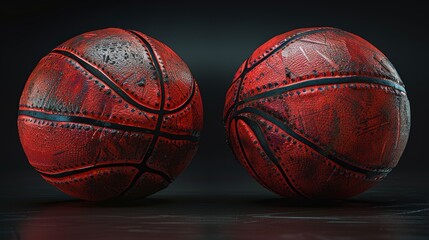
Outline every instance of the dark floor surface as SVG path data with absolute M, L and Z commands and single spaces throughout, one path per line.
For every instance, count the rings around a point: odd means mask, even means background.
M 219 183 L 216 187 L 192 184 L 192 179 L 180 178 L 169 188 L 146 199 L 123 205 L 98 205 L 93 203 L 71 199 L 41 181 L 37 175 L 32 176 L 8 178 L 13 180 L 21 179 L 19 183 L 3 182 L 1 191 L 0 224 L 0 239 L 32 239 L 36 240 L 49 239 L 101 239 L 105 240 L 116 239 L 429 239 L 429 192 L 426 174 L 403 174 L 400 172 L 392 174 L 382 183 L 367 192 L 347 201 L 326 203 L 291 202 L 278 197 L 255 184 L 242 187 L 239 182 Z

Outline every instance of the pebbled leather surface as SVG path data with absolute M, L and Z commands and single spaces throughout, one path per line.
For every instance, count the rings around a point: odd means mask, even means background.
M 390 61 L 376 48 L 360 37 L 339 29 L 326 27 L 299 29 L 276 36 L 262 45 L 240 66 L 226 95 L 224 119 L 228 140 L 236 157 L 257 181 L 267 188 L 285 197 L 315 199 L 341 199 L 351 197 L 364 191 L 383 179 L 397 164 L 406 145 L 410 127 L 410 106 L 402 81 Z
M 137 198 L 146 196 L 164 188 L 186 168 L 196 152 L 203 121 L 202 102 L 198 86 L 186 64 L 170 48 L 158 41 L 137 31 L 110 28 L 85 33 L 71 39 L 60 45 L 40 61 L 31 74 L 22 93 L 19 107 L 18 126 L 21 142 L 30 164 L 50 183 L 69 195 L 88 200 L 99 200 Z

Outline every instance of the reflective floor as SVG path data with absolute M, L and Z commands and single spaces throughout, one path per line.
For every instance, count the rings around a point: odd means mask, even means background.
M 287 201 L 258 187 L 245 190 L 233 184 L 215 192 L 190 188 L 169 189 L 146 199 L 125 205 L 100 205 L 68 198 L 45 184 L 30 184 L 23 190 L 4 184 L 0 212 L 0 239 L 32 239 L 36 240 L 49 239 L 102 239 L 106 240 L 115 239 L 429 239 L 429 190 L 423 178 L 415 177 L 416 182 L 403 181 L 407 176 L 393 175 L 381 184 L 366 193 L 347 201 L 326 203 L 308 203 Z M 46 191 L 45 196 L 39 191 Z

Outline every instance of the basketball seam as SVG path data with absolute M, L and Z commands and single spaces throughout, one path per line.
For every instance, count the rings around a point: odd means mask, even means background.
M 43 173 L 43 172 L 38 171 L 44 178 L 46 180 L 55 184 L 65 184 L 78 181 L 85 180 L 92 177 L 96 175 L 100 175 L 109 174 L 113 172 L 120 172 L 120 171 L 106 167 L 106 168 L 111 171 L 105 173 L 95 172 L 94 173 L 79 177 L 74 174 L 67 175 L 62 177 L 53 177 Z M 160 171 L 158 171 L 154 169 L 146 169 L 146 171 L 144 171 L 142 175 L 145 173 L 149 173 L 157 175 L 163 179 L 167 182 L 171 182 L 168 176 L 164 173 Z M 60 178 L 67 178 L 65 177 L 69 177 L 73 178 L 69 180 L 65 180 L 61 181 Z M 80 173 L 84 173 L 89 172 L 92 170 L 97 170 L 95 169 L 89 169 L 88 171 L 82 172 Z M 135 168 L 137 171 L 136 176 L 139 172 L 137 168 Z M 132 166 L 122 166 L 125 167 L 134 167 Z
M 143 106 L 140 102 L 134 100 L 132 96 L 134 92 L 128 93 L 113 81 L 108 71 L 101 67 L 101 70 L 97 66 L 92 65 L 93 62 L 80 55 L 79 52 L 71 48 L 65 46 L 61 46 L 51 52 L 51 54 L 60 54 L 60 56 L 69 58 L 69 59 L 74 61 L 83 69 L 108 86 L 131 105 L 139 109 L 149 113 L 153 113 L 158 115 L 156 126 L 154 130 L 131 126 L 113 123 L 107 123 L 121 126 L 132 127 L 136 129 L 144 130 L 143 133 L 147 133 L 148 130 L 153 136 L 142 162 L 140 163 L 111 164 L 107 164 L 107 166 L 95 166 L 87 168 L 83 171 L 79 170 L 75 170 L 59 173 L 61 174 L 49 174 L 39 171 L 45 178 L 55 178 L 55 175 L 59 175 L 58 178 L 61 178 L 78 174 L 85 173 L 88 171 L 94 171 L 99 168 L 107 168 L 111 172 L 115 172 L 109 167 L 122 166 L 130 166 L 137 169 L 136 175 L 129 185 L 118 197 L 132 188 L 137 180 L 145 173 L 151 173 L 159 176 L 170 183 L 172 180 L 169 176 L 161 171 L 151 168 L 146 165 L 147 160 L 151 157 L 159 138 L 162 137 L 169 138 L 168 135 L 177 136 L 183 136 L 161 131 L 161 127 L 163 123 L 163 114 L 173 114 L 178 113 L 184 109 L 189 108 L 197 90 L 196 82 L 192 77 L 192 83 L 189 96 L 183 103 L 171 110 L 165 110 L 165 86 L 163 78 L 163 72 L 167 74 L 162 68 L 157 59 L 162 57 L 157 54 L 155 49 L 150 43 L 150 38 L 146 39 L 138 33 L 127 31 L 132 36 L 136 35 L 148 50 L 160 82 L 159 85 L 161 89 L 161 101 L 159 110 L 160 111 Z M 37 125 L 41 122 L 44 124 L 45 120 L 40 120 L 39 118 Z M 83 178 L 87 178 L 95 174 L 90 174 Z M 35 125 L 37 118 L 33 117 Z M 104 77 L 102 78 L 98 77 L 99 75 Z M 118 129 L 124 131 L 129 131 L 127 130 Z M 94 74 L 94 69 L 97 74 Z M 74 117 L 81 117 L 79 116 L 71 116 Z M 90 69 L 87 68 L 88 65 Z
M 73 52 L 73 49 L 65 50 L 57 48 L 52 51 L 51 54 L 58 54 L 66 57 L 74 61 L 96 78 L 104 83 L 118 95 L 128 103 L 133 106 L 140 110 L 150 113 L 158 113 L 158 110 L 147 107 L 143 105 L 133 98 L 136 98 L 125 91 L 114 81 L 113 81 L 111 76 L 107 74 L 105 69 L 101 70 L 94 66 L 93 65 L 90 60 L 77 54 L 77 52 Z
M 281 49 L 284 49 L 296 41 L 305 36 L 321 32 L 330 30 L 333 31 L 337 31 L 340 29 L 330 28 L 315 28 L 317 29 L 313 29 L 303 32 L 299 32 L 295 34 L 288 37 L 288 38 L 281 40 L 285 42 L 281 44 L 272 51 L 266 55 L 265 56 L 261 55 L 259 56 L 260 60 L 249 67 L 247 66 L 250 60 L 251 56 L 250 54 L 249 58 L 247 58 L 242 72 L 237 78 L 237 80 L 240 79 L 240 81 L 237 88 L 237 92 L 234 98 L 234 104 L 227 110 L 224 121 L 226 121 L 230 114 L 232 110 L 233 109 L 237 107 L 237 104 L 238 100 L 241 90 L 245 75 L 257 66 L 266 59 L 267 59 L 272 56 Z
M 281 40 L 280 42 L 276 44 L 277 46 L 274 45 L 274 49 L 268 53 L 260 55 L 254 61 L 249 67 L 247 65 L 249 62 L 246 63 L 242 72 L 237 78 L 237 79 L 241 77 L 243 78 L 245 77 L 241 75 L 245 75 L 260 64 L 261 63 L 270 57 L 289 46 L 291 44 L 297 41 L 302 37 L 322 32 L 333 31 L 342 31 L 342 30 L 334 28 L 328 27 L 319 27 L 321 28 L 309 29 L 307 31 L 299 32 L 286 38 Z M 252 57 L 253 53 L 249 56 L 248 61 Z
M 122 89 L 116 82 L 112 80 L 112 76 L 108 73 L 106 69 L 101 70 L 97 67 L 93 65 L 92 61 L 85 57 L 81 56 L 79 52 L 71 48 L 65 47 L 55 49 L 49 54 L 57 54 L 68 58 L 74 61 L 80 66 L 92 75 L 105 84 L 113 91 L 119 96 L 132 106 L 142 111 L 154 114 L 159 114 L 159 110 L 150 108 L 145 106 L 138 101 L 140 100 L 134 100 L 135 96 L 130 96 L 130 94 Z M 194 95 L 195 91 L 195 86 L 194 88 L 195 81 L 193 81 L 193 85 L 191 93 L 189 98 L 182 104 L 178 107 L 174 109 L 168 110 L 164 110 L 165 113 L 174 113 L 178 112 L 188 105 L 192 99 Z M 99 73 L 93 74 L 95 73 L 83 65 L 87 65 L 97 71 Z M 101 74 L 105 76 L 101 78 L 98 75 Z
M 330 85 L 349 84 L 364 84 L 380 86 L 389 87 L 396 90 L 401 92 L 406 93 L 404 89 L 398 84 L 393 81 L 386 79 L 374 77 L 367 77 L 351 75 L 346 76 L 337 77 L 329 78 L 315 78 L 307 79 L 303 81 L 287 85 L 274 89 L 263 92 L 241 100 L 236 104 L 238 105 L 255 100 L 262 98 L 272 97 L 278 94 L 282 94 L 287 93 L 294 90 L 299 89 L 311 87 L 317 87 Z M 314 82 L 317 84 L 308 84 Z
M 355 172 L 351 170 L 345 168 L 340 165 L 333 162 L 328 158 L 320 154 L 313 149 L 308 146 L 307 145 L 300 142 L 285 132 L 292 140 L 288 140 L 291 142 L 299 146 L 304 147 L 306 152 L 311 151 L 313 152 L 310 154 L 313 154 L 321 157 L 324 164 L 338 172 L 339 175 L 347 177 L 351 177 L 362 180 L 367 180 L 375 181 L 381 179 L 385 177 L 383 175 L 379 177 L 368 179 L 365 174 Z M 271 122 L 270 122 L 274 127 L 278 127 L 278 126 Z M 266 129 L 264 130 L 268 131 L 272 130 Z M 338 165 L 338 167 L 335 166 Z
M 195 95 L 191 98 L 193 99 L 187 99 L 190 101 L 187 101 L 186 105 L 181 105 L 179 110 L 178 111 L 170 112 L 170 111 L 165 113 L 164 115 L 175 116 L 182 114 L 185 112 L 190 110 L 193 106 L 193 102 L 197 100 L 193 97 L 197 95 Z M 177 107 L 175 110 L 178 109 Z
M 66 171 L 57 172 L 53 173 L 54 172 L 48 172 L 37 169 L 36 169 L 38 173 L 46 177 L 54 179 L 59 178 L 71 177 L 75 175 L 82 174 L 87 172 L 94 171 L 100 169 L 108 169 L 116 167 L 132 167 L 136 169 L 136 165 L 139 165 L 136 163 L 113 163 L 109 164 L 105 164 L 89 166 L 80 166 L 83 168 L 77 169 L 61 169 Z
M 173 109 L 167 110 L 164 109 L 164 112 L 170 114 L 176 113 L 187 107 L 191 101 L 192 101 L 195 94 L 196 88 L 197 90 L 197 85 L 195 80 L 192 76 L 192 88 L 190 96 L 187 99 L 187 100 L 180 105 Z M 133 30 L 128 30 L 120 29 L 127 33 L 131 36 L 136 39 L 140 42 L 142 42 L 141 38 L 144 38 L 139 34 L 145 35 L 146 37 L 148 36 L 144 34 Z M 143 47 L 144 45 L 147 49 L 148 47 L 144 43 L 143 41 Z
M 139 171 L 130 183 L 116 198 L 119 198 L 128 192 L 134 187 L 136 183 L 145 172 L 140 168 L 147 167 L 146 163 L 151 156 L 158 141 L 160 131 L 163 119 L 165 99 L 165 94 L 163 72 L 162 74 L 161 68 L 154 50 L 149 41 L 142 36 L 136 32 L 130 31 L 126 31 L 132 36 L 136 36 L 139 40 L 143 46 L 144 46 L 148 49 L 150 57 L 156 70 L 160 84 L 161 96 L 160 110 L 159 110 L 157 122 L 155 129 L 155 133 L 141 163 L 139 165 Z M 170 182 L 173 180 L 169 178 Z
M 294 38 L 292 37 L 296 37 L 298 38 L 294 39 L 288 43 L 286 39 L 285 39 L 281 41 L 286 41 L 284 46 L 279 46 L 274 50 L 272 52 L 268 53 L 269 56 L 260 58 L 265 55 L 262 55 L 258 56 L 258 59 L 261 58 L 260 60 L 256 62 L 256 66 L 252 65 L 249 70 L 247 66 L 249 59 L 251 56 L 247 59 L 243 69 L 240 75 L 238 75 L 236 79 L 232 80 L 234 84 L 239 78 L 241 80 L 237 89 L 238 89 L 235 98 L 234 102 L 238 100 L 241 89 L 242 84 L 245 77 L 244 77 L 247 73 L 269 57 L 274 56 L 274 52 L 275 53 L 279 51 L 279 49 L 284 49 L 291 44 L 296 41 L 299 40 L 298 35 L 302 35 L 306 36 L 314 33 L 316 30 L 316 33 L 323 31 L 323 30 L 328 31 L 328 30 L 346 32 L 342 30 L 335 28 L 318 28 L 316 29 L 309 30 L 305 32 L 300 32 L 293 35 L 288 38 L 289 39 Z M 235 103 L 231 105 L 231 106 L 226 112 L 224 121 L 226 121 L 229 116 L 230 112 L 236 107 Z M 398 82 L 398 83 L 394 80 L 388 79 L 391 81 L 403 87 L 403 83 L 402 82 Z M 301 78 L 295 78 L 290 80 L 293 81 Z M 389 76 L 380 76 L 384 78 L 389 78 Z M 309 32 L 313 32 L 313 33 L 309 33 Z
M 60 179 L 52 178 L 49 177 L 42 174 L 41 175 L 48 183 L 55 184 L 67 184 L 69 183 L 83 181 L 92 177 L 97 176 L 101 176 L 109 174 L 113 173 L 111 172 L 120 172 L 117 170 L 115 171 L 115 169 L 108 169 L 111 171 L 105 172 L 96 172 L 93 174 L 91 174 L 84 176 L 79 177 L 75 176 L 69 176 L 73 178 L 72 179 L 64 180 L 61 181 Z
M 311 141 L 307 140 L 306 138 L 301 136 L 288 126 L 282 123 L 276 118 L 266 113 L 251 107 L 248 107 L 240 110 L 237 115 L 244 113 L 248 113 L 253 114 L 260 117 L 265 120 L 270 122 L 278 127 L 290 135 L 290 136 L 306 145 L 320 154 L 348 170 L 363 174 L 365 174 L 368 178 L 372 178 L 372 175 L 378 176 L 379 175 L 385 175 L 393 169 L 391 168 L 375 168 L 355 163 L 341 159 L 337 159 L 335 155 L 339 155 L 335 153 L 325 153 L 323 147 L 319 146 Z M 314 145 L 313 147 L 305 143 L 301 141 L 305 141 Z M 314 147 L 321 148 L 317 151 Z M 362 169 L 366 167 L 368 169 Z
M 254 175 L 257 181 L 263 186 L 267 189 L 268 189 L 280 195 L 282 195 L 281 193 L 272 188 L 266 184 L 264 182 L 259 176 L 250 163 L 250 162 L 248 159 L 244 149 L 241 142 L 240 135 L 238 129 L 238 119 L 233 119 L 231 122 L 235 120 L 236 122 L 236 130 L 237 140 L 239 144 L 241 152 L 245 158 L 245 160 L 250 169 Z M 285 184 L 287 185 L 287 182 L 285 181 L 286 182 Z M 256 135 L 255 138 L 257 138 Z M 244 120 L 243 122 L 245 123 Z M 289 188 L 292 190 L 290 187 Z M 237 157 L 238 159 L 238 156 Z
M 36 117 L 28 112 L 32 111 L 19 110 L 19 116 L 24 116 L 35 119 L 50 122 L 56 122 L 73 123 L 92 126 L 117 130 L 125 132 L 143 133 L 150 134 L 154 135 L 155 130 L 140 127 L 124 125 L 118 123 L 114 123 L 102 121 L 94 119 L 87 119 L 95 121 L 93 122 L 73 121 L 71 119 L 67 121 L 57 121 L 47 118 Z M 175 134 L 163 131 L 159 131 L 160 136 L 173 140 L 183 140 L 188 141 L 195 142 L 199 141 L 199 137 L 197 134 L 193 135 Z M 80 118 L 84 119 L 85 117 L 78 116 L 56 115 L 51 114 L 54 116 Z M 91 130 L 96 131 L 95 129 L 84 129 L 87 131 Z M 43 112 L 36 111 L 34 112 L 44 114 Z M 104 125 L 102 124 L 107 123 Z M 99 123 L 93 123 L 95 122 Z M 199 132 L 194 132 L 197 133 Z
M 230 107 L 226 112 L 224 121 L 226 121 L 233 110 L 234 109 L 237 107 L 238 99 L 239 95 L 241 91 L 241 87 L 244 80 L 244 75 L 243 77 L 239 77 L 241 78 L 238 84 L 236 92 L 234 92 L 233 99 L 234 99 L 233 103 Z M 243 70 L 242 74 L 245 74 L 247 73 L 244 73 L 246 68 L 247 68 L 246 65 L 248 64 L 249 58 L 248 58 L 245 63 L 245 68 Z M 233 86 L 232 84 L 231 86 Z
M 90 81 L 95 84 L 94 85 L 98 87 L 100 92 L 112 99 L 112 101 L 122 104 L 122 100 L 121 96 L 118 92 L 111 88 L 109 86 L 106 82 L 102 80 L 91 72 L 78 62 L 71 58 L 61 54 L 53 52 L 49 53 L 46 58 L 50 58 L 54 56 L 62 60 L 65 59 L 65 61 L 77 70 L 82 72 L 85 77 L 91 75 L 85 80 Z M 59 106 L 43 106 L 44 102 L 35 103 L 33 102 L 31 106 L 20 104 L 20 107 L 37 108 L 45 110 L 52 110 L 56 109 L 64 113 L 88 113 L 88 110 L 80 108 L 75 110 L 68 110 L 67 107 L 61 106 L 63 108 L 59 108 Z M 90 115 L 100 117 L 104 114 L 102 112 L 98 112 L 90 111 Z M 145 112 L 137 108 L 139 111 L 138 115 L 144 115 L 148 119 L 149 119 Z M 137 122 L 130 119 L 124 119 L 120 116 L 119 118 L 128 122 Z M 137 109 L 131 108 L 130 107 L 130 111 L 133 112 Z M 116 115 L 112 115 L 113 118 L 116 118 Z M 110 114 L 105 114 L 106 118 Z M 134 107 L 136 106 L 130 105 Z M 98 71 L 97 69 L 94 70 Z
M 235 120 L 236 136 L 237 141 L 240 148 L 240 151 L 242 154 L 246 163 L 256 179 L 260 184 L 266 188 L 275 192 L 277 192 L 272 189 L 266 184 L 264 182 L 260 176 L 257 173 L 253 167 L 250 163 L 242 145 L 241 138 L 240 140 L 240 135 L 238 129 L 238 122 L 239 121 Z M 230 124 L 231 125 L 233 121 L 231 121 Z M 238 159 L 238 156 L 237 157 Z
M 328 85 L 318 85 L 318 88 L 313 88 L 317 86 L 310 86 L 306 88 L 300 88 L 300 90 L 294 91 L 290 91 L 284 92 L 278 95 L 269 96 L 265 98 L 267 101 L 278 99 L 286 98 L 295 94 L 298 95 L 308 91 L 308 88 L 310 92 L 321 91 L 325 91 L 330 90 L 341 89 L 340 84 L 335 84 L 330 87 L 330 89 Z M 358 83 L 352 83 L 347 85 L 344 82 L 344 88 L 350 87 L 351 88 L 364 88 L 368 90 L 369 86 L 373 89 L 381 91 L 382 89 L 386 93 L 398 93 L 394 90 L 390 90 L 389 91 L 390 87 L 383 85 L 372 84 Z M 289 124 L 289 127 L 300 133 L 305 137 L 309 139 L 314 143 L 320 145 L 321 143 L 316 140 L 302 131 L 292 124 Z M 244 108 L 247 106 L 251 106 L 252 107 L 257 106 L 264 107 L 260 105 L 256 105 L 260 102 L 256 101 L 261 99 L 256 99 L 251 101 L 242 103 L 241 105 L 247 104 Z M 373 167 L 364 165 L 357 163 L 353 164 L 359 165 L 366 168 L 373 169 Z M 387 89 L 383 89 L 384 86 Z
M 107 117 L 107 118 L 111 117 L 115 119 L 120 119 L 118 120 L 122 121 L 127 124 L 133 124 L 140 123 L 141 119 L 137 120 L 133 120 L 129 118 L 124 118 L 121 116 L 117 116 L 114 114 L 105 115 L 103 116 L 101 112 L 97 112 L 99 113 L 88 111 L 87 109 L 83 109 L 78 111 L 71 111 L 63 109 L 57 109 L 40 106 L 20 104 L 19 106 L 19 110 L 27 110 L 25 109 L 37 110 L 41 112 L 45 112 L 48 113 L 50 112 L 55 113 L 62 114 L 66 116 L 72 116 L 72 114 L 77 114 L 76 116 L 80 115 L 84 117 L 93 118 L 100 118 Z M 147 114 L 144 118 L 148 119 Z
M 285 122 L 283 125 L 287 126 L 296 132 L 299 132 L 305 138 L 307 138 L 316 145 L 321 145 L 323 144 L 310 136 L 306 134 L 301 130 L 297 128 L 294 124 Z M 347 160 L 351 163 L 361 167 L 373 170 L 394 169 L 391 167 L 377 168 L 359 163 L 353 162 L 349 160 Z M 336 89 L 340 89 L 341 88 L 337 86 L 339 85 L 334 85 L 330 88 L 326 85 L 321 85 L 318 87 L 322 86 L 326 86 L 323 88 L 316 88 L 312 90 L 310 90 L 311 92 L 318 91 L 323 91 Z M 265 107 L 261 105 L 257 104 L 260 102 L 246 102 L 241 105 L 248 104 L 251 106 L 245 106 L 241 109 L 237 110 L 240 111 L 246 108 L 250 108 L 255 109 L 252 107 L 258 106 L 259 108 L 262 107 L 266 111 Z M 280 96 L 276 96 L 276 95 L 265 98 L 266 100 L 270 101 L 270 99 L 274 99 L 286 97 L 287 99 L 289 92 L 289 96 L 293 96 L 294 93 L 292 91 L 288 91 L 281 94 L 286 94 L 285 96 L 281 95 Z M 367 85 L 372 87 L 372 89 L 382 90 L 387 93 L 387 90 L 381 88 L 380 86 L 385 86 L 383 85 L 371 84 L 367 84 Z M 298 95 L 302 93 L 302 88 L 301 91 L 296 91 L 295 94 L 299 94 Z M 353 87 L 349 86 L 350 88 L 354 88 L 354 87 L 358 88 L 358 85 L 353 85 Z M 319 147 L 323 148 L 326 146 L 320 146 Z M 278 119 L 280 121 L 278 117 L 272 116 Z M 345 88 L 348 86 L 346 85 L 343 87 Z M 394 91 L 392 91 L 392 93 L 397 93 Z M 366 84 L 362 83 L 360 83 L 364 85 Z M 260 99 L 256 99 L 254 100 L 258 100 Z M 385 87 L 388 88 L 388 86 Z M 356 83 L 351 83 L 354 84 Z
M 59 171 L 64 170 L 68 171 L 70 167 L 85 167 L 91 168 L 86 165 L 69 165 L 62 168 L 48 170 L 48 169 L 41 170 L 41 168 L 33 165 L 33 166 L 38 172 L 42 172 L 46 174 L 56 174 L 58 173 L 53 173 L 53 171 Z M 124 164 L 124 166 L 136 166 L 140 164 L 138 163 L 110 163 L 113 165 L 120 165 Z M 41 121 L 40 123 L 32 122 L 33 124 L 42 125 L 47 125 L 52 121 L 39 120 Z M 95 131 L 99 131 L 95 129 L 84 130 L 86 129 L 79 128 L 79 126 L 75 126 L 77 127 L 71 130 L 78 131 L 90 131 L 88 130 Z M 18 121 L 26 121 L 27 123 L 27 119 L 18 119 Z M 98 166 L 102 166 L 107 165 L 109 164 L 106 164 L 102 165 L 96 165 Z M 85 162 L 84 164 L 89 164 L 89 162 Z M 174 141 L 177 139 L 172 139 L 170 140 Z M 130 137 L 133 136 L 133 134 L 130 134 Z M 164 136 L 160 135 L 160 137 L 166 137 Z M 134 134 L 134 135 L 138 135 L 139 134 Z M 49 126 L 53 127 L 52 125 Z M 105 133 L 107 132 L 105 131 L 104 131 Z M 196 142 L 191 142 L 194 143 Z
M 245 107 L 247 108 L 251 108 L 251 110 L 255 110 L 260 112 L 258 114 L 253 112 L 247 112 L 253 114 L 260 117 L 265 120 L 270 122 L 274 125 L 282 129 L 282 126 L 289 128 L 297 135 L 298 135 L 302 138 L 309 138 L 314 145 L 322 144 L 320 142 L 316 141 L 309 136 L 307 135 L 301 136 L 302 133 L 295 127 L 295 126 L 288 124 L 281 123 L 281 120 L 280 120 L 274 116 L 270 115 L 269 114 L 257 109 L 249 107 Z M 391 170 L 392 168 L 390 167 L 376 168 L 358 163 L 352 162 L 350 160 L 346 160 L 347 164 L 348 163 L 358 165 L 354 167 L 365 168 L 369 169 L 367 170 L 386 172 Z M 280 126 L 261 115 L 263 112 L 265 116 L 270 116 L 274 119 L 275 119 L 281 124 Z M 290 136 L 292 137 L 298 141 L 300 140 L 296 138 L 291 135 Z M 326 146 L 317 146 L 320 148 L 324 148 Z M 337 153 L 333 153 L 333 155 L 338 155 Z M 245 111 L 241 113 L 246 113 Z M 301 134 L 296 133 L 300 132 Z M 341 161 L 345 161 L 345 160 L 341 160 Z M 245 109 L 244 107 L 242 110 Z
M 131 166 L 137 168 L 141 164 L 139 163 L 110 163 L 112 164 L 94 165 L 91 168 L 90 166 L 86 166 L 85 171 L 90 171 L 97 168 L 102 167 L 109 167 L 110 165 L 115 166 Z M 39 167 L 35 166 L 32 167 L 35 167 L 37 171 L 46 175 L 58 175 L 55 173 L 48 173 L 49 170 L 44 170 L 42 171 Z M 75 173 L 71 173 L 71 172 L 77 171 L 79 170 L 72 170 L 64 168 L 57 168 L 59 169 L 54 169 L 59 171 L 63 170 L 67 170 L 60 173 L 57 173 L 59 174 L 64 174 L 62 173 L 70 172 L 69 175 L 73 175 Z M 147 166 L 144 166 L 144 168 L 145 172 L 149 172 L 151 171 L 155 172 L 158 171 Z M 160 172 L 159 170 L 160 174 L 157 175 L 163 176 L 164 174 L 166 180 L 171 182 L 170 176 L 169 178 L 167 174 Z M 68 167 L 85 167 L 82 165 L 73 165 L 71 166 L 65 166 Z M 87 131 L 80 129 L 76 128 L 72 130 L 79 131 Z M 25 121 L 25 119 L 18 119 L 18 121 Z M 36 123 L 34 124 L 38 124 L 40 123 Z
M 109 169 L 113 167 L 131 167 L 136 169 L 139 170 L 139 164 L 137 163 L 113 163 L 111 164 L 95 165 L 86 167 L 81 169 L 71 170 L 64 171 L 59 173 L 48 173 L 44 171 L 37 170 L 38 173 L 42 175 L 49 178 L 54 179 L 69 177 L 72 177 L 76 175 L 85 173 L 97 170 L 98 169 L 105 169 L 105 168 Z M 147 172 L 153 173 L 158 175 L 168 181 L 171 181 L 170 177 L 166 174 L 161 171 L 145 166 L 144 173 Z
M 177 107 L 173 109 L 167 110 L 165 110 L 167 114 L 176 114 L 182 110 L 188 107 L 192 106 L 192 104 L 190 104 L 194 98 L 196 91 L 197 85 L 196 87 L 196 82 L 194 79 L 192 83 L 192 88 L 191 93 L 187 100 L 183 103 Z
M 265 136 L 264 138 L 262 130 L 259 125 L 248 118 L 243 116 L 237 116 L 236 119 L 239 119 L 243 121 L 251 130 L 261 146 L 263 151 L 274 165 L 276 166 L 278 170 L 281 174 L 283 179 L 292 191 L 293 192 L 297 195 L 304 198 L 308 198 L 303 192 L 300 188 L 299 186 L 295 186 L 292 182 L 292 181 L 283 168 L 278 160 L 272 152 L 266 141 Z M 254 124 L 254 127 L 250 126 Z
M 240 77 L 246 67 L 247 62 L 248 58 L 246 59 L 245 60 L 241 65 L 240 65 L 238 70 L 240 70 L 241 70 L 239 74 L 238 75 L 238 71 L 235 74 L 233 79 L 231 83 L 231 85 L 235 83 Z M 250 56 L 249 57 L 250 59 Z

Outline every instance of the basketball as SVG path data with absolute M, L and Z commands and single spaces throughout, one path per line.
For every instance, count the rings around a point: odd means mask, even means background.
M 168 186 L 187 166 L 196 152 L 203 123 L 202 102 L 198 86 L 189 69 L 182 59 L 167 46 L 153 38 L 137 31 L 110 28 L 85 33 L 72 38 L 54 49 L 38 63 L 28 79 L 21 96 L 17 122 L 21 143 L 29 162 L 45 180 L 65 193 L 77 198 L 94 201 L 124 199 L 134 199 L 147 196 Z
M 266 188 L 284 197 L 298 199 L 346 199 L 363 192 L 382 180 L 397 164 L 407 143 L 410 127 L 410 108 L 404 85 L 392 64 L 379 50 L 365 40 L 356 35 L 336 28 L 323 27 L 315 28 L 297 29 L 274 37 L 255 50 L 247 60 L 240 66 L 226 95 L 224 114 L 224 120 L 228 142 L 238 160 L 257 181 Z

